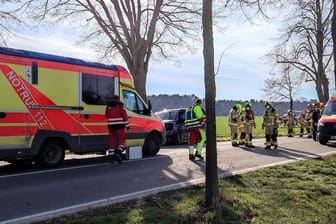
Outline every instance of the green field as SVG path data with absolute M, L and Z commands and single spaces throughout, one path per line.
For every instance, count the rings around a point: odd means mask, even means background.
M 217 141 L 229 141 L 230 139 L 230 129 L 228 125 L 228 117 L 226 116 L 218 116 L 220 117 L 216 117 L 216 125 Z M 255 119 L 256 123 L 256 127 L 253 131 L 253 137 L 256 138 L 260 138 L 265 136 L 264 131 L 261 127 L 262 127 L 262 116 L 256 116 Z M 280 126 L 278 130 L 279 136 L 286 136 L 287 134 L 287 128 L 281 125 Z M 294 129 L 295 133 L 299 133 L 299 129 L 300 128 L 296 127 Z

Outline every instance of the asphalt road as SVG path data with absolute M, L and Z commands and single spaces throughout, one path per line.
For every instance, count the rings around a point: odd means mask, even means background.
M 0 161 L 0 224 L 16 223 L 27 223 L 79 211 L 91 207 L 101 206 L 152 194 L 162 191 L 169 190 L 204 182 L 205 178 L 205 161 L 188 161 L 187 145 L 178 146 L 164 146 L 156 157 L 125 161 L 123 164 L 111 163 L 101 156 L 84 157 L 80 156 L 68 156 L 63 166 L 56 169 L 46 169 L 42 170 L 30 165 L 18 167 Z M 336 153 L 336 144 L 331 144 L 324 146 L 310 139 L 296 137 L 292 138 L 282 137 L 279 141 L 279 147 L 277 151 L 264 149 L 264 139 L 257 139 L 253 141 L 257 147 L 253 149 L 243 147 L 233 148 L 229 142 L 217 142 L 218 171 L 220 176 L 242 173 L 269 166 Z

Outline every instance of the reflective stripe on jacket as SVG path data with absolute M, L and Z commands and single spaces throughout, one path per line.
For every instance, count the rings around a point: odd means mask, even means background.
M 105 115 L 107 119 L 108 127 L 110 129 L 115 129 L 126 128 L 124 127 L 128 125 L 128 118 L 127 113 L 122 103 L 117 101 L 112 101 L 106 108 Z

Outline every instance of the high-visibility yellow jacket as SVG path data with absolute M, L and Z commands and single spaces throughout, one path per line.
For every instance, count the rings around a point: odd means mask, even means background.
M 187 109 L 185 117 L 185 124 L 187 128 L 196 127 L 200 127 L 204 126 L 205 122 L 205 112 L 201 106 L 199 105 L 193 105 Z

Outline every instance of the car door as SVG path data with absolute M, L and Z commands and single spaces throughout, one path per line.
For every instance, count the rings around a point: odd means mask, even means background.
M 189 136 L 188 131 L 186 127 L 184 121 L 185 123 L 185 114 L 186 110 L 185 109 L 181 109 L 178 114 L 178 126 L 180 133 L 181 137 L 181 141 L 188 141 Z

